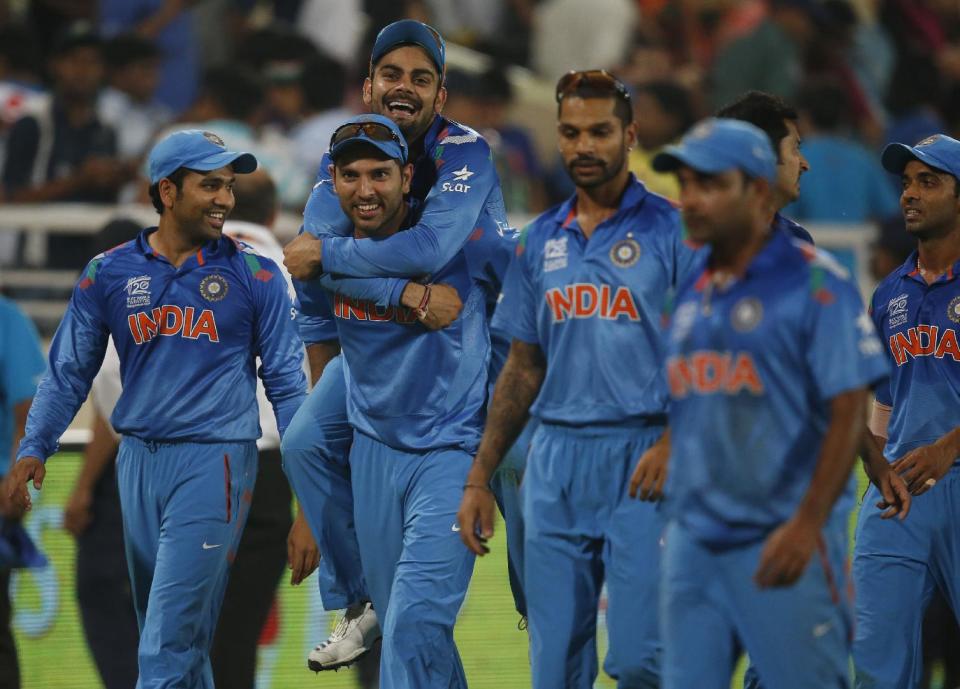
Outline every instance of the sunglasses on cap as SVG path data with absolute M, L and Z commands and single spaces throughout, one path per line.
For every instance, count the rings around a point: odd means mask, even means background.
M 573 94 L 583 87 L 593 89 L 599 92 L 606 92 L 613 96 L 618 97 L 629 103 L 631 98 L 626 86 L 618 79 L 606 70 L 599 69 L 595 70 L 571 71 L 565 74 L 557 83 L 555 95 L 558 103 L 566 96 Z
M 369 139 L 375 141 L 388 142 L 392 141 L 397 143 L 406 157 L 407 143 L 402 139 L 391 129 L 385 125 L 377 122 L 363 122 L 361 123 L 349 123 L 342 125 L 335 130 L 330 140 L 330 150 L 341 142 L 361 136 L 361 132 Z

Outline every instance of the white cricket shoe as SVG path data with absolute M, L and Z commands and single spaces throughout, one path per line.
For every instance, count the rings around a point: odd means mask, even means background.
M 330 636 L 311 651 L 308 657 L 308 668 L 313 671 L 334 670 L 351 665 L 372 648 L 374 643 L 381 638 L 381 632 L 376 613 L 370 602 L 363 602 L 348 608 L 338 622 Z

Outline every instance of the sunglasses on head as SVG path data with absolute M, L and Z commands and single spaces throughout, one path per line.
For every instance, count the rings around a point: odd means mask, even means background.
M 607 71 L 602 69 L 598 70 L 569 71 L 557 83 L 555 95 L 558 103 L 566 96 L 575 93 L 581 88 L 586 87 L 601 92 L 607 92 L 612 96 L 621 98 L 628 103 L 631 99 L 626 87 L 622 82 Z
M 387 142 L 393 141 L 399 144 L 406 157 L 407 147 L 406 142 L 399 137 L 392 129 L 383 124 L 376 122 L 365 122 L 361 123 L 350 123 L 342 125 L 335 130 L 331 138 L 330 149 L 346 140 L 358 137 L 362 133 L 370 140 Z

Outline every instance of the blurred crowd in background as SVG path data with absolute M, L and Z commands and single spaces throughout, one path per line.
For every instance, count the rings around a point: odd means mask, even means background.
M 142 157 L 159 134 L 171 127 L 198 126 L 218 132 L 232 147 L 254 151 L 277 182 L 283 208 L 300 212 L 333 128 L 362 106 L 358 99 L 373 36 L 384 24 L 405 16 L 430 22 L 451 42 L 483 56 L 448 72 L 449 101 L 445 114 L 481 131 L 491 141 L 510 213 L 536 214 L 571 191 L 553 148 L 553 119 L 538 118 L 547 134 L 514 117 L 518 101 L 536 101 L 545 114 L 552 111 L 552 84 L 569 68 L 608 68 L 631 86 L 641 135 L 630 166 L 652 189 L 675 198 L 674 180 L 653 174 L 648 163 L 654 151 L 677 138 L 691 123 L 752 88 L 779 94 L 800 111 L 804 153 L 812 168 L 803 178 L 801 199 L 786 212 L 801 222 L 846 223 L 881 222 L 897 214 L 897 182 L 879 168 L 877 152 L 887 141 L 915 142 L 937 131 L 956 135 L 960 129 L 960 4 L 945 0 L 522 0 L 5 0 L 0 3 L 0 200 L 8 202 L 143 201 Z M 67 241 L 49 255 L 52 265 L 85 260 Z M 6 247 L 5 263 L 17 262 L 17 247 Z

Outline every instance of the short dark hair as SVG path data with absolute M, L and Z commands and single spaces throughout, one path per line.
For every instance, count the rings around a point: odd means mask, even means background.
M 662 110 L 674 118 L 677 124 L 678 134 L 682 134 L 690 128 L 697 120 L 694 110 L 691 95 L 688 89 L 679 83 L 671 80 L 657 80 L 636 86 L 635 97 L 642 93 L 647 94 L 658 103 Z
M 164 178 L 171 181 L 175 186 L 177 190 L 178 199 L 182 194 L 183 181 L 187 174 L 194 171 L 184 167 L 180 167 Z M 160 197 L 159 188 L 159 183 L 163 180 L 159 180 L 149 187 L 149 196 L 154 207 L 159 214 L 163 214 L 164 206 Z
M 716 117 L 735 119 L 745 121 L 758 127 L 766 133 L 779 163 L 781 159 L 780 152 L 780 143 L 789 133 L 785 121 L 797 122 L 798 114 L 794 108 L 788 105 L 779 97 L 772 94 L 760 91 L 749 91 L 735 101 L 723 107 L 716 113 Z
M 558 101 L 557 108 L 557 116 L 559 120 L 563 101 L 572 96 L 588 99 L 614 100 L 614 115 L 622 121 L 623 128 L 633 122 L 633 110 L 632 103 L 625 98 L 608 90 L 585 83 L 581 83 L 571 91 L 562 95 Z
M 275 184 L 268 174 L 257 174 L 253 175 L 238 175 L 234 186 L 235 204 L 229 219 L 248 222 L 260 225 L 267 225 L 275 215 L 277 208 L 277 189 Z

